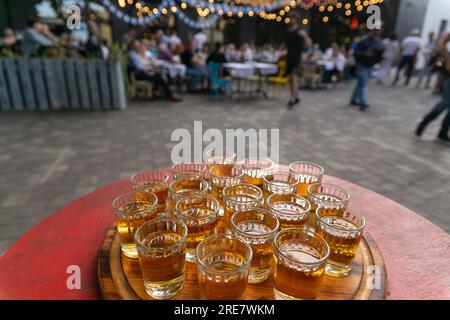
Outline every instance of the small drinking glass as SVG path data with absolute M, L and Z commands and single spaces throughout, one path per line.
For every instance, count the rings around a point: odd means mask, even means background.
M 185 256 L 187 229 L 186 225 L 182 222 L 174 218 L 166 217 L 160 217 L 142 225 L 135 234 L 135 238 L 144 285 L 145 291 L 152 297 L 156 299 L 168 299 L 174 296 L 183 289 L 185 274 Z
M 165 212 L 166 208 L 166 202 L 168 197 L 169 191 L 169 176 L 166 172 L 162 171 L 143 171 L 133 175 L 131 178 L 131 183 L 137 200 L 138 199 L 145 200 L 145 196 L 146 192 L 150 192 L 155 194 L 158 199 L 157 214 Z
M 346 210 L 350 198 L 350 194 L 342 188 L 335 185 L 323 183 L 319 183 L 308 186 L 308 199 L 311 204 L 311 212 L 309 224 L 310 228 L 315 229 L 316 225 L 315 213 L 318 206 L 321 205 L 327 208 L 331 206 L 337 210 L 342 213 Z
M 262 189 L 263 187 L 263 174 L 267 171 L 271 171 L 274 167 L 274 162 L 269 159 L 260 159 L 246 158 L 242 164 L 242 168 L 244 173 L 243 182 L 257 186 Z
M 362 236 L 365 225 L 365 221 L 364 217 L 349 209 L 343 212 L 340 210 L 339 206 L 334 207 L 332 206 L 325 207 L 320 205 L 316 211 L 316 232 L 326 240 L 330 247 L 330 255 L 325 270 L 326 274 L 335 277 L 344 277 L 349 275 L 351 271 L 353 261 L 356 255 Z
M 249 184 L 240 184 L 226 187 L 223 189 L 224 211 L 224 227 L 226 231 L 231 231 L 231 218 L 234 213 L 240 211 L 246 211 L 254 209 L 260 207 L 262 203 L 263 198 L 262 191 L 257 187 L 253 185 Z
M 174 164 L 172 168 L 174 181 L 176 179 L 184 178 L 198 180 L 203 180 L 205 177 L 206 169 L 206 165 L 204 164 L 190 163 L 180 163 L 178 164 Z
M 239 167 L 227 167 L 225 168 L 219 165 L 216 165 L 211 168 L 210 175 L 211 192 L 213 197 L 219 202 L 220 208 L 220 215 L 222 216 L 224 212 L 223 191 L 224 187 L 233 186 L 242 183 L 243 173 L 242 169 Z
M 324 169 L 319 165 L 314 163 L 304 162 L 294 162 L 289 165 L 289 169 L 291 173 L 295 174 L 299 180 L 297 187 L 297 194 L 303 197 L 307 197 L 308 193 L 308 187 L 312 184 L 321 183 L 324 172 Z
M 234 151 L 228 150 L 221 150 L 211 149 L 204 152 L 204 161 L 207 167 L 206 173 L 208 179 L 210 174 L 212 166 L 218 166 L 224 168 L 224 170 L 230 170 L 234 166 L 236 159 L 236 155 Z
M 237 236 L 229 234 L 219 234 L 208 237 L 197 246 L 196 253 L 197 271 L 201 296 L 203 299 L 218 300 L 233 300 L 240 299 L 244 294 L 247 287 L 249 269 L 252 259 L 252 250 L 249 244 Z
M 167 204 L 167 210 L 172 212 L 175 208 L 177 201 L 186 196 L 191 195 L 197 195 L 204 196 L 208 194 L 209 190 L 209 185 L 207 181 L 195 178 L 191 179 L 184 175 L 178 178 L 171 182 L 169 187 L 170 195 Z
M 134 193 L 122 194 L 113 200 L 112 208 L 116 216 L 115 223 L 119 235 L 122 253 L 127 257 L 132 258 L 137 258 L 138 256 L 136 249 L 136 245 L 134 241 L 134 235 L 136 231 L 142 224 L 156 216 L 157 198 L 153 193 L 145 193 L 145 200 L 136 200 Z
M 240 211 L 233 214 L 231 221 L 233 233 L 246 241 L 251 247 L 253 252 L 253 256 L 250 269 L 248 282 L 254 284 L 264 282 L 270 275 L 273 259 L 273 240 L 279 229 L 279 222 L 276 216 L 270 212 L 264 209 L 259 208 L 249 211 Z
M 215 199 L 209 196 L 190 195 L 182 198 L 176 203 L 176 216 L 187 225 L 188 231 L 186 260 L 190 262 L 195 262 L 195 250 L 198 244 L 207 237 L 213 234 L 218 221 L 219 204 Z
M 302 197 L 295 194 L 289 194 L 283 195 L 273 194 L 268 197 L 267 202 L 267 206 L 270 211 L 278 218 L 280 225 L 281 230 L 289 228 L 299 228 L 306 229 L 309 219 L 311 207 L 310 203 L 307 199 Z
M 278 300 L 292 300 L 315 299 L 317 298 L 319 288 L 323 279 L 325 272 L 325 266 L 330 253 L 330 249 L 327 243 L 323 238 L 316 234 L 302 229 L 292 228 L 280 231 L 275 237 L 274 242 L 275 270 L 274 275 L 275 286 L 274 291 L 275 298 Z
M 263 176 L 263 191 L 265 204 L 268 197 L 272 194 L 287 194 L 296 193 L 296 189 L 298 182 L 298 178 L 293 174 L 289 172 L 285 171 L 267 171 Z

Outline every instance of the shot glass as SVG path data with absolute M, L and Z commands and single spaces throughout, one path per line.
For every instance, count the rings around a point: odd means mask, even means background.
M 207 167 L 206 172 L 208 180 L 210 174 L 212 166 L 217 166 L 222 167 L 224 171 L 229 171 L 234 166 L 236 159 L 236 155 L 234 151 L 228 150 L 219 150 L 211 149 L 204 152 L 204 161 Z
M 254 185 L 262 189 L 263 187 L 263 175 L 266 171 L 270 171 L 274 168 L 274 164 L 272 160 L 268 159 L 260 159 L 246 158 L 242 164 L 242 168 L 244 173 L 243 182 Z
M 330 249 L 327 243 L 323 238 L 316 234 L 302 229 L 291 228 L 280 231 L 275 237 L 274 242 L 275 273 L 274 271 L 274 295 L 277 300 L 297 300 L 316 299 L 325 271 L 325 266 L 330 253 Z
M 316 211 L 316 232 L 326 240 L 330 247 L 330 255 L 325 270 L 326 274 L 335 277 L 344 277 L 349 275 L 351 271 L 353 261 L 357 252 L 365 225 L 365 218 L 352 210 L 348 209 L 342 213 L 338 205 L 334 208 L 330 207 L 319 206 Z
M 273 260 L 273 240 L 276 234 L 279 230 L 279 222 L 276 216 L 270 212 L 263 209 L 260 208 L 249 211 L 240 211 L 233 214 L 231 221 L 233 233 L 246 241 L 252 248 L 253 254 L 248 281 L 250 284 L 254 284 L 264 282 L 269 276 L 271 271 Z
M 137 258 L 138 256 L 134 239 L 134 235 L 136 231 L 142 224 L 156 216 L 157 198 L 153 193 L 145 193 L 145 200 L 136 200 L 134 193 L 122 194 L 113 200 L 112 207 L 116 217 L 115 224 L 119 235 L 122 253 L 127 257 L 132 258 Z
M 213 234 L 218 221 L 219 204 L 214 198 L 207 196 L 192 195 L 181 198 L 176 205 L 176 216 L 187 225 L 188 231 L 186 260 L 190 262 L 195 262 L 195 250 L 199 243 L 212 234 Z
M 263 198 L 262 191 L 257 187 L 253 185 L 249 184 L 240 184 L 226 187 L 223 189 L 224 211 L 224 227 L 226 231 L 231 231 L 231 218 L 234 213 L 240 211 L 246 211 L 250 210 L 255 209 L 261 206 Z
M 193 163 L 181 163 L 179 164 L 175 164 L 172 166 L 173 176 L 174 180 L 178 179 L 183 178 L 191 180 L 191 179 L 196 180 L 203 180 L 205 177 L 206 169 L 206 165 L 202 163 L 201 164 Z
M 263 176 L 263 187 L 264 203 L 266 204 L 268 197 L 272 194 L 287 194 L 296 193 L 296 190 L 298 182 L 298 178 L 293 174 L 289 172 L 285 171 L 267 171 Z
M 310 214 L 311 206 L 310 202 L 305 198 L 302 197 L 295 194 L 289 194 L 283 195 L 273 194 L 268 197 L 267 202 L 267 206 L 270 212 L 272 212 L 278 219 L 280 223 L 280 228 L 281 230 L 289 228 L 297 228 L 306 229 L 308 224 Z
M 197 195 L 204 196 L 208 194 L 209 190 L 209 185 L 206 180 L 198 179 L 194 176 L 192 180 L 185 175 L 176 179 L 170 183 L 169 188 L 170 194 L 169 198 L 167 202 L 167 211 L 172 213 L 175 209 L 175 206 L 178 200 L 186 196 L 191 195 Z
M 350 199 L 350 195 L 347 191 L 340 187 L 335 185 L 323 183 L 313 184 L 308 187 L 308 199 L 311 204 L 311 212 L 309 224 L 309 227 L 314 230 L 316 227 L 315 211 L 320 204 L 326 208 L 331 207 L 338 211 L 342 213 L 347 209 L 348 203 Z
M 199 244 L 196 250 L 196 255 L 197 271 L 201 296 L 203 299 L 218 300 L 233 300 L 240 299 L 244 294 L 247 287 L 249 269 L 252 259 L 252 250 L 249 244 L 237 236 L 229 234 L 218 234 L 207 238 Z
M 211 167 L 210 175 L 211 193 L 214 198 L 219 202 L 220 208 L 220 215 L 222 216 L 224 213 L 223 188 L 230 186 L 234 186 L 242 183 L 243 175 L 243 170 L 239 167 L 229 167 L 225 168 L 219 165 Z
M 159 299 L 168 299 L 174 296 L 183 289 L 185 274 L 185 255 L 187 231 L 186 225 L 182 222 L 174 218 L 166 217 L 160 217 L 144 224 L 138 229 L 135 235 L 135 240 L 139 257 L 139 261 L 142 273 L 145 290 L 152 298 Z
M 297 194 L 303 197 L 307 197 L 308 193 L 308 187 L 312 184 L 321 183 L 324 172 L 324 169 L 319 165 L 314 163 L 304 162 L 294 162 L 289 165 L 290 172 L 296 175 L 299 181 L 297 188 Z
M 158 199 L 157 214 L 164 213 L 166 209 L 166 202 L 168 197 L 169 191 L 169 176 L 166 172 L 162 171 L 143 171 L 133 175 L 131 178 L 131 183 L 137 200 L 138 199 L 145 199 L 146 192 L 150 192 L 155 194 Z

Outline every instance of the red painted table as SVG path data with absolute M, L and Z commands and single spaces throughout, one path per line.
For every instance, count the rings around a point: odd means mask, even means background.
M 97 254 L 108 229 L 112 226 L 114 218 L 111 209 L 112 200 L 121 193 L 131 190 L 128 178 L 104 187 L 79 199 L 58 211 L 37 225 L 10 247 L 0 258 L 0 299 L 99 299 L 97 276 Z M 384 258 L 387 269 L 390 295 L 390 299 L 450 299 L 450 235 L 415 213 L 380 195 L 351 183 L 332 177 L 325 177 L 324 181 L 337 184 L 348 190 L 352 195 L 350 206 L 359 210 L 366 217 L 367 223 L 366 229 L 375 240 Z M 72 265 L 79 266 L 81 271 L 81 289 L 68 290 L 67 285 L 67 268 Z

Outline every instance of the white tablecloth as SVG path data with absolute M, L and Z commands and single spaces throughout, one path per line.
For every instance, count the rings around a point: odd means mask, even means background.
M 170 62 L 162 60 L 157 60 L 156 62 L 158 66 L 161 66 L 165 68 L 171 78 L 184 77 L 186 73 L 186 66 L 183 64 L 170 63 Z
M 223 63 L 223 67 L 230 70 L 233 76 L 239 78 L 244 78 L 254 76 L 256 72 L 263 76 L 276 74 L 278 72 L 278 68 L 276 64 L 263 63 L 251 62 L 249 63 Z

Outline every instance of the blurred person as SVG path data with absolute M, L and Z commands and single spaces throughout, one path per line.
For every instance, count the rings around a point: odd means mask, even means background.
M 275 63 L 276 62 L 274 54 L 274 49 L 272 45 L 270 44 L 264 44 L 261 50 L 260 57 L 262 62 L 273 63 Z
M 321 49 L 320 50 L 320 46 L 318 43 L 314 43 L 310 49 L 307 53 L 307 62 L 312 63 L 314 63 L 320 60 L 322 60 L 323 56 L 323 53 Z
M 249 44 L 245 43 L 240 47 L 240 62 L 252 62 L 254 59 L 254 53 L 252 49 Z
M 393 32 L 389 37 L 383 40 L 384 53 L 382 62 L 380 63 L 380 67 L 377 78 L 378 83 L 382 83 L 390 76 L 393 65 L 398 56 L 399 52 L 399 44 L 397 35 Z
M 47 37 L 44 33 L 46 28 L 43 23 L 38 20 L 33 19 L 29 19 L 27 23 L 28 27 L 23 34 L 23 38 L 21 42 L 21 51 L 24 56 L 35 56 L 39 55 L 42 49 L 53 46 L 55 44 L 51 38 Z
M 441 74 L 443 78 L 443 94 L 442 99 L 423 119 L 419 124 L 416 130 L 416 135 L 420 137 L 423 133 L 426 128 L 430 123 L 438 118 L 442 113 L 446 111 L 447 113 L 443 120 L 440 131 L 438 135 L 438 139 L 445 142 L 450 142 L 449 132 L 450 124 L 450 50 L 449 46 L 450 40 L 450 34 L 446 34 L 446 35 L 442 37 L 440 41 L 437 49 L 442 58 L 442 65 Z
M 168 39 L 170 46 L 171 49 L 173 50 L 183 44 L 180 38 L 175 30 L 172 30 L 170 34 L 171 34 Z
M 111 50 L 107 41 L 106 40 L 102 40 L 101 47 L 101 55 L 103 60 L 109 60 L 111 52 Z
M 196 50 L 197 51 L 202 49 L 204 45 L 208 40 L 208 37 L 204 30 L 199 30 L 194 36 L 193 40 L 194 42 L 194 50 Z
M 121 42 L 124 49 L 125 51 L 128 47 L 129 48 L 132 43 L 136 38 L 136 30 L 132 28 L 131 28 L 127 30 L 127 32 L 122 36 L 122 40 Z
M 233 43 L 229 43 L 226 47 L 225 52 L 226 57 L 228 61 L 237 61 L 238 59 L 238 53 L 234 44 Z
M 17 43 L 17 39 L 13 30 L 14 29 L 9 28 L 5 28 L 3 34 L 3 38 L 0 38 L 0 48 L 4 48 L 8 49 L 13 52 L 17 51 L 15 50 Z
M 431 79 L 433 74 L 433 59 L 435 55 L 436 51 L 437 45 L 434 32 L 430 32 L 428 36 L 428 42 L 424 48 L 423 53 L 425 65 L 422 69 L 419 74 L 416 88 L 418 89 L 421 87 L 423 79 L 426 77 L 425 90 L 430 88 Z
M 208 71 L 207 60 L 210 53 L 210 47 L 208 43 L 205 43 L 202 49 L 203 50 L 198 51 L 194 54 L 194 58 L 197 63 L 195 64 L 195 68 L 201 71 L 204 77 L 207 77 L 209 72 Z M 193 46 L 191 44 L 191 46 L 193 50 Z
M 166 99 L 173 102 L 178 102 L 182 101 L 173 94 L 169 86 L 166 81 L 161 75 L 160 73 L 156 72 L 155 66 L 147 60 L 145 54 L 146 49 L 140 41 L 135 40 L 130 46 L 128 55 L 129 65 L 132 71 L 136 72 L 136 79 L 138 80 L 149 81 L 154 83 L 154 92 L 156 92 L 160 87 L 163 91 Z
M 401 71 L 406 67 L 405 75 L 406 77 L 405 81 L 405 85 L 408 86 L 414 70 L 417 59 L 417 56 L 421 49 L 422 45 L 422 41 L 420 37 L 420 30 L 416 29 L 411 31 L 410 35 L 405 38 L 402 42 L 400 47 L 401 55 L 399 66 L 398 65 L 396 76 L 392 86 L 394 86 L 398 83 L 400 76 Z
M 197 89 L 198 83 L 202 81 L 204 74 L 197 66 L 202 65 L 203 61 L 194 55 L 192 45 L 188 42 L 185 46 L 185 48 L 181 55 L 181 61 L 186 67 L 186 74 L 190 79 L 188 86 L 188 93 L 196 93 L 198 88 Z
M 154 37 L 158 44 L 158 46 L 164 45 L 163 46 L 166 48 L 170 48 L 170 41 L 169 37 L 165 34 L 163 29 L 158 29 L 155 33 Z
M 227 61 L 227 59 L 225 55 L 225 50 L 224 46 L 221 42 L 217 42 L 214 49 L 210 54 L 207 59 L 207 63 L 211 62 L 220 63 L 220 64 L 228 62 Z
M 302 54 L 306 46 L 310 46 L 312 42 L 306 31 L 300 28 L 298 21 L 298 15 L 293 13 L 291 16 L 291 24 L 290 24 L 287 32 L 284 37 L 284 42 L 288 51 L 286 57 L 287 62 L 286 73 L 289 78 L 290 96 L 288 104 L 288 108 L 291 109 L 296 105 L 300 103 L 299 92 L 299 80 L 298 73 Z
M 329 83 L 333 82 L 333 76 L 338 80 L 341 76 L 345 68 L 347 59 L 336 42 L 333 42 L 330 48 L 327 49 L 323 57 L 325 61 L 325 83 Z
M 363 37 L 356 47 L 355 51 L 356 71 L 357 83 L 351 98 L 351 105 L 359 106 L 361 111 L 365 111 L 369 106 L 367 102 L 366 92 L 368 83 L 371 77 L 373 66 L 381 62 L 384 50 L 382 42 L 380 37 L 381 33 L 381 29 L 373 29 L 370 33 Z

